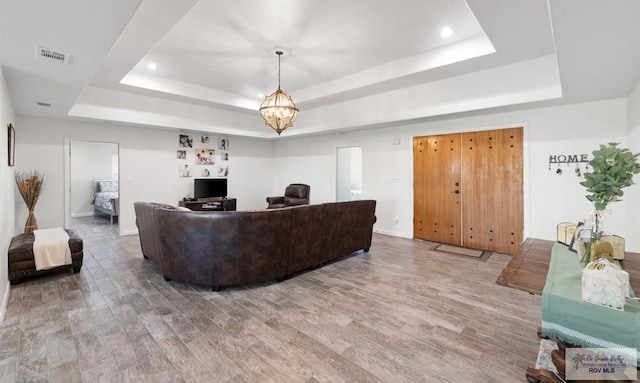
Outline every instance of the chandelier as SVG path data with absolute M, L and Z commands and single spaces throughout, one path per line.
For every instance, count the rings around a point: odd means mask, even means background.
M 280 88 L 280 60 L 283 53 L 282 51 L 275 51 L 276 55 L 278 55 L 278 89 L 272 94 L 265 97 L 265 99 L 260 106 L 259 111 L 266 124 L 274 130 L 275 130 L 279 136 L 286 128 L 292 127 L 298 116 L 299 112 L 290 96 L 283 92 Z

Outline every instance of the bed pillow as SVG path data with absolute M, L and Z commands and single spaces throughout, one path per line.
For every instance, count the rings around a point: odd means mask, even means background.
M 118 181 L 100 181 L 99 183 L 100 191 L 105 192 L 114 192 L 118 191 Z

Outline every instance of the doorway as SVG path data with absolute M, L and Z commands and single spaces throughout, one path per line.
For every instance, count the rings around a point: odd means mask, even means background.
M 498 130 L 441 135 L 414 138 L 414 238 L 509 254 L 515 254 L 522 241 L 523 229 L 523 142 L 522 127 Z
M 107 204 L 102 208 L 96 204 L 96 190 L 99 184 L 108 185 L 113 195 L 119 205 L 119 143 L 76 140 L 67 140 L 65 144 L 66 163 L 65 192 L 65 227 L 77 229 L 81 227 L 93 227 L 100 226 L 117 234 L 119 230 L 118 219 L 120 213 L 116 210 L 107 210 Z M 108 184 L 100 181 L 109 181 Z
M 362 148 L 358 146 L 352 147 L 341 147 L 337 148 L 337 159 L 336 202 L 345 201 L 360 200 L 362 197 Z

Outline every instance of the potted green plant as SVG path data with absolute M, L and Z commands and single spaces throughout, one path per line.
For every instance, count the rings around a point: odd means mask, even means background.
M 633 154 L 628 148 L 618 148 L 619 143 L 600 144 L 600 148 L 592 152 L 593 158 L 589 163 L 593 171 L 584 173 L 584 180 L 579 184 L 585 187 L 587 192 L 586 198 L 594 204 L 593 222 L 589 242 L 594 243 L 600 238 L 599 223 L 601 214 L 611 202 L 621 201 L 624 194 L 623 189 L 633 185 L 633 175 L 640 173 L 640 164 L 638 160 L 640 153 Z M 583 261 L 589 262 L 591 246 L 587 245 Z

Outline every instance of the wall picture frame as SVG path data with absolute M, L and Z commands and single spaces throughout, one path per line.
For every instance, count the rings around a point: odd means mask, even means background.
M 14 166 L 15 150 L 15 130 L 12 124 L 10 122 L 7 127 L 8 135 L 8 166 L 12 167 Z

